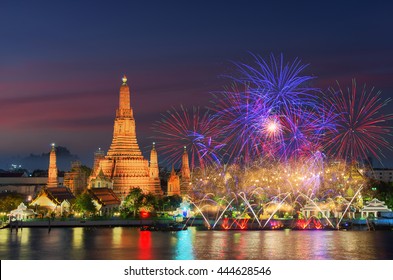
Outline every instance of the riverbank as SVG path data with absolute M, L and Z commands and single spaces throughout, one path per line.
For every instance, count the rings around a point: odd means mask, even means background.
M 51 219 L 39 219 L 41 220 L 36 220 L 14 221 L 10 222 L 6 227 L 17 228 L 21 228 L 25 227 L 29 228 L 42 227 L 48 227 L 46 228 L 55 227 L 125 227 L 129 226 L 132 227 L 136 227 L 146 225 L 151 225 L 156 223 L 160 223 L 165 224 L 173 223 L 173 219 L 161 219 L 157 220 L 153 219 L 93 219 L 69 219 L 65 220 Z
M 43 227 L 47 228 L 58 227 L 133 227 L 148 226 L 156 224 L 168 225 L 174 222 L 173 218 L 145 219 L 128 219 L 113 218 L 109 219 L 40 219 L 20 221 L 13 221 L 8 224 L 3 224 L 1 228 L 10 228 L 14 229 L 25 228 L 36 228 Z M 243 224 L 237 220 L 223 220 L 215 224 L 215 220 L 208 220 L 210 227 L 207 226 L 206 220 L 199 218 L 192 218 L 183 222 L 188 226 L 195 226 L 207 229 L 222 230 L 259 230 L 296 229 L 337 229 L 337 225 L 338 221 L 336 219 L 324 220 L 321 228 L 315 228 L 312 223 L 308 223 L 304 228 L 299 227 L 297 220 L 291 219 L 264 220 L 257 222 L 251 220 Z M 393 219 L 377 218 L 379 219 L 349 219 L 340 221 L 339 229 L 354 230 L 393 230 Z

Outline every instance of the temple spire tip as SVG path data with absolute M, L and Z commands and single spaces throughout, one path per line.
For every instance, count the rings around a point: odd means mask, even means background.
M 126 85 L 127 83 L 127 78 L 125 74 L 124 74 L 122 79 L 123 85 Z

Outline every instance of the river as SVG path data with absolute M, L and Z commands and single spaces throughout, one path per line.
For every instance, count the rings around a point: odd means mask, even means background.
M 157 232 L 141 231 L 137 228 L 128 227 L 100 228 L 52 228 L 49 232 L 48 228 L 23 228 L 18 231 L 7 229 L 0 230 L 0 259 L 54 260 L 59 259 L 70 260 L 94 260 L 98 259 L 111 260 L 146 260 L 157 259 L 180 260 L 238 259 L 285 260 L 317 260 L 321 259 L 338 260 L 345 260 L 362 259 L 367 260 L 380 259 L 393 259 L 393 231 L 293 231 L 289 230 L 269 231 L 200 231 L 193 227 L 185 231 L 173 232 Z

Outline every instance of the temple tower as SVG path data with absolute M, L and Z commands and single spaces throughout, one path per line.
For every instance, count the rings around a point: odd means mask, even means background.
M 105 158 L 99 160 L 99 164 L 92 173 L 95 174 L 89 178 L 92 180 L 99 174 L 101 168 L 104 175 L 113 182 L 113 192 L 122 200 L 126 197 L 132 188 L 140 187 L 145 192 L 150 192 L 159 196 L 162 193 L 157 171 L 151 172 L 154 169 L 150 169 L 148 161 L 144 158 L 137 142 L 135 121 L 130 101 L 130 90 L 128 85 L 126 75 L 122 79 L 122 84 L 120 88 L 119 101 L 119 106 L 116 111 L 116 115 L 114 123 L 113 136 L 112 142 Z M 157 154 L 154 147 L 153 158 L 155 152 L 155 163 L 158 171 Z M 152 175 L 156 176 L 153 179 Z
M 58 172 L 56 162 L 56 156 L 55 145 L 53 142 L 51 145 L 51 149 L 49 157 L 48 179 L 47 186 L 50 187 L 57 187 L 58 185 L 58 179 L 57 174 Z
M 181 184 L 180 188 L 181 194 L 187 194 L 189 189 L 189 186 L 191 182 L 191 175 L 189 165 L 189 161 L 188 154 L 186 148 L 186 146 L 184 146 L 184 151 L 182 156 L 181 179 Z
M 136 133 L 136 129 L 135 120 L 133 116 L 133 111 L 130 105 L 130 92 L 129 88 L 127 84 L 127 79 L 125 75 L 122 79 L 123 83 L 120 89 L 119 107 L 116 111 L 116 119 L 115 117 L 113 136 L 112 143 L 108 151 L 107 156 L 115 159 L 127 157 L 133 157 L 137 159 L 143 159 L 141 151 L 137 142 Z
M 150 177 L 153 179 L 159 179 L 159 172 L 158 161 L 158 157 L 157 152 L 155 148 L 155 142 L 153 142 L 152 151 L 151 149 L 150 158 Z
M 179 195 L 181 194 L 180 189 L 180 179 L 179 177 L 176 173 L 174 169 L 174 167 L 172 164 L 172 170 L 170 176 L 168 180 L 167 193 L 168 196 Z
M 149 168 L 150 176 L 150 188 L 154 190 L 155 193 L 160 195 L 162 194 L 160 178 L 159 177 L 158 155 L 155 148 L 155 144 L 153 141 L 152 151 L 151 149 L 150 158 L 150 164 Z
M 105 157 L 105 153 L 101 148 L 97 148 L 99 149 L 94 153 L 94 162 L 92 172 L 92 174 L 90 175 L 97 176 L 99 171 L 100 171 L 99 165 L 102 159 L 103 160 Z

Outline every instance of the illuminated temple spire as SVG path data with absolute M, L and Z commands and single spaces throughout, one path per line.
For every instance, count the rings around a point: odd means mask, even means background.
M 127 85 L 127 79 L 126 75 L 123 75 L 122 82 L 123 80 L 123 85 Z
M 130 156 L 128 157 L 142 156 L 141 151 L 137 142 L 135 120 L 133 116 L 133 111 L 130 105 L 130 90 L 127 84 L 127 79 L 125 74 L 122 79 L 123 82 L 120 88 L 119 102 L 119 106 L 116 112 L 116 116 L 114 126 L 113 136 L 112 143 L 108 152 L 107 155 L 111 157 L 119 157 Z
M 151 149 L 150 158 L 150 177 L 153 179 L 158 179 L 159 177 L 159 176 L 158 157 L 157 152 L 155 148 L 155 142 L 153 142 L 152 151 Z
M 186 148 L 186 146 L 184 146 L 184 151 L 182 157 L 182 165 L 181 169 L 182 179 L 190 179 L 191 176 L 190 175 L 189 161 L 188 154 Z
M 130 90 L 127 84 L 127 77 L 124 75 L 122 79 L 122 83 L 119 94 L 119 105 L 116 111 L 116 115 L 114 123 L 113 136 L 111 145 L 105 157 L 100 154 L 95 163 L 94 170 L 90 178 L 90 182 L 96 180 L 101 171 L 113 184 L 113 190 L 120 199 L 124 199 L 133 188 L 140 188 L 145 192 L 160 195 L 162 192 L 160 184 L 157 153 L 154 144 L 151 152 L 150 167 L 148 160 L 144 158 L 137 142 L 136 131 L 136 127 L 130 100 Z
M 170 176 L 168 180 L 167 190 L 167 194 L 168 196 L 179 195 L 181 194 L 180 189 L 180 181 L 179 177 L 176 173 L 174 169 L 174 165 L 172 165 L 172 168 Z
M 50 187 L 54 187 L 58 186 L 57 167 L 56 162 L 56 158 L 55 143 L 52 143 L 51 146 L 51 150 L 49 158 L 48 178 L 47 186 Z
M 186 148 L 186 146 L 184 146 L 184 151 L 182 157 L 181 177 L 181 183 L 180 190 L 181 194 L 187 194 L 189 190 L 189 186 L 191 182 L 191 175 L 189 165 L 189 161 L 188 154 Z

